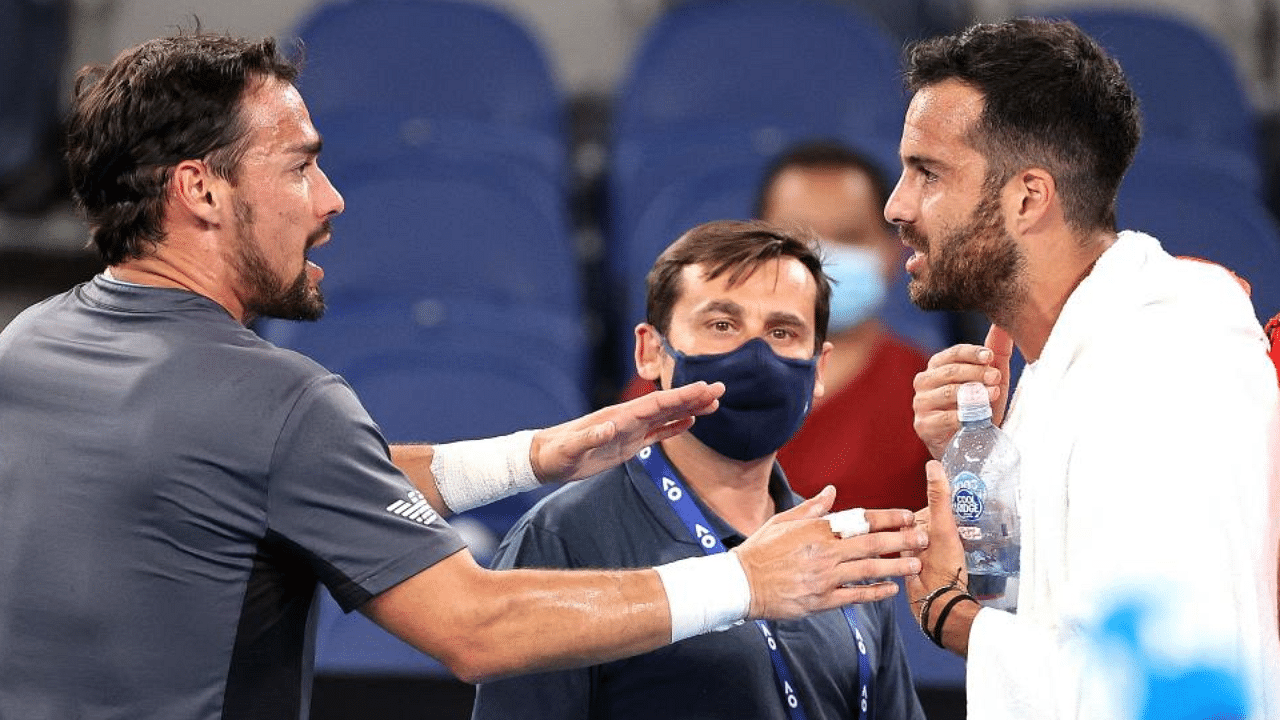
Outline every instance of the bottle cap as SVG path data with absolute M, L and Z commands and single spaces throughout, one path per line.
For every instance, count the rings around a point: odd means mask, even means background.
M 833 533 L 845 538 L 865 534 L 870 531 L 870 527 L 865 517 L 865 510 L 861 508 L 853 508 L 826 515 L 825 517 L 829 523 Z
M 961 385 L 957 392 L 957 397 L 959 413 L 959 419 L 963 422 L 986 419 L 992 416 L 989 399 L 986 388 L 981 382 L 969 382 Z

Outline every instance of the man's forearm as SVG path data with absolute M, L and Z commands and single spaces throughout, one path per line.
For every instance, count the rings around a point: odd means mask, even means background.
M 533 470 L 530 456 L 533 431 L 523 431 L 499 437 L 434 445 L 391 445 L 391 459 L 443 517 L 484 505 L 509 495 L 535 488 L 540 484 Z
M 407 477 L 416 488 L 442 517 L 449 517 L 453 512 L 442 499 L 431 470 L 431 465 L 434 455 L 434 446 L 427 444 L 396 444 L 390 446 L 390 456 L 392 461 Z
M 418 648 L 443 661 L 458 678 L 472 682 L 525 672 L 591 665 L 653 650 L 671 642 L 670 611 L 658 572 L 650 570 L 612 571 L 515 570 L 489 571 L 479 568 L 464 550 L 379 595 L 362 608 L 371 618 Z

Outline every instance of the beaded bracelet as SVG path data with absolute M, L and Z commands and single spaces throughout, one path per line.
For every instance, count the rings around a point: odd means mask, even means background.
M 977 600 L 967 593 L 962 592 L 947 603 L 940 612 L 938 618 L 931 633 L 925 633 L 939 648 L 945 649 L 942 640 L 943 627 L 949 614 L 954 607 L 961 602 L 966 600 L 978 604 Z
M 921 610 L 917 619 L 919 627 L 926 637 L 930 637 L 927 627 L 928 614 L 932 604 L 935 599 L 948 591 L 955 590 L 959 588 L 957 580 L 953 580 L 947 584 L 938 588 L 931 592 L 923 598 Z

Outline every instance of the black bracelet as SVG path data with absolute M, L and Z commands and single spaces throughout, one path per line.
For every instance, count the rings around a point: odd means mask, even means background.
M 957 583 L 953 581 L 945 585 L 939 587 L 927 594 L 921 601 L 922 605 L 918 618 L 918 624 L 923 634 L 927 637 L 931 637 L 927 629 L 928 621 L 928 614 L 935 599 L 949 591 L 958 589 Z
M 928 637 L 940 648 L 946 649 L 942 642 L 942 633 L 944 624 L 951 610 L 959 603 L 966 600 L 973 602 L 977 605 L 977 600 L 967 593 L 961 593 L 949 601 L 940 612 L 937 620 L 931 633 L 927 633 Z

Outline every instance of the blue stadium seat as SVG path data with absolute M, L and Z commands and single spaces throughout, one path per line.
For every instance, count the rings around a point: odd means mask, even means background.
M 507 354 L 515 350 L 524 356 L 558 367 L 574 380 L 584 395 L 590 391 L 594 380 L 587 331 L 580 316 L 528 304 L 491 303 L 453 296 L 430 295 L 425 293 L 412 296 L 387 295 L 364 301 L 326 293 L 328 311 L 319 322 L 263 321 L 255 327 L 262 336 L 277 345 L 303 353 L 335 372 L 345 372 L 356 360 L 372 352 L 387 353 L 402 351 L 416 353 L 423 349 L 469 347 L 479 351 Z
M 64 73 L 71 28 L 71 3 L 67 0 L 8 0 L 0 4 L 0 36 L 5 40 L 0 46 L 0 186 L 20 184 L 27 180 L 23 175 L 47 155 L 47 165 L 58 166 L 61 160 L 49 139 L 56 135 L 61 112 L 61 84 Z
M 565 199 L 558 189 L 535 174 L 524 175 L 485 164 L 430 162 L 414 164 L 407 157 L 391 172 L 374 172 L 365 177 L 348 174 L 338 187 L 346 199 L 346 211 L 334 220 L 333 242 L 314 250 L 313 258 L 326 270 L 325 291 L 364 301 L 386 295 L 423 295 L 467 298 L 498 304 L 533 304 L 575 315 L 582 312 L 582 282 Z
M 1225 181 L 1217 171 L 1193 164 L 1178 165 L 1150 163 L 1133 167 L 1122 185 L 1117 209 L 1119 227 L 1147 232 L 1157 238 L 1168 252 L 1210 260 L 1228 268 L 1251 283 L 1253 301 L 1258 317 L 1264 321 L 1280 310 L 1280 232 L 1272 215 L 1247 185 Z
M 321 5 L 301 22 L 296 34 L 305 44 L 306 66 L 299 84 L 311 110 L 321 116 L 338 111 L 369 108 L 406 117 L 458 116 L 477 120 L 523 126 L 557 137 L 564 133 L 563 99 L 545 54 L 534 35 L 502 9 L 486 3 L 451 0 L 349 0 Z
M 337 184 L 349 175 L 361 176 L 395 167 L 407 159 L 414 164 L 449 163 L 486 164 L 501 172 L 523 175 L 541 175 L 538 181 L 551 180 L 551 185 L 562 191 L 569 187 L 568 151 L 562 138 L 518 125 L 447 116 L 405 116 L 372 107 L 313 115 L 313 122 L 326 141 L 320 162 Z
M 535 35 L 504 10 L 486 3 L 451 0 L 348 0 L 319 6 L 296 30 L 304 45 L 306 64 L 298 83 L 320 132 L 326 136 L 326 160 L 340 164 L 356 161 L 375 166 L 393 164 L 401 155 L 427 153 L 454 158 L 488 158 L 500 163 L 526 165 L 547 173 L 563 191 L 570 181 L 564 93 L 558 87 L 547 58 Z
M 1145 138 L 1207 147 L 1260 167 L 1257 118 L 1243 87 L 1240 73 L 1229 53 L 1205 31 L 1183 19 L 1149 10 L 1112 8 L 1074 8 L 1067 6 L 1059 13 L 1044 13 L 1071 19 L 1118 59 L 1141 101 Z
M 795 118 L 828 118 L 831 123 L 853 122 L 868 135 L 896 137 L 900 131 L 903 91 L 898 79 L 898 51 L 878 24 L 851 9 L 812 0 L 691 0 L 667 12 L 648 30 L 620 88 L 615 120 L 617 135 L 624 138 L 643 132 L 715 125 L 727 118 L 754 118 L 786 126 Z
M 607 225 L 613 242 L 625 242 L 648 207 L 664 189 L 688 176 L 713 168 L 744 163 L 764 164 L 793 144 L 818 138 L 839 138 L 841 142 L 863 153 L 879 167 L 886 177 L 895 177 L 900 166 L 897 160 L 897 139 L 871 139 L 854 131 L 835 130 L 828 119 L 798 118 L 785 125 L 727 118 L 717 124 L 695 129 L 655 132 L 619 140 L 613 149 L 610 171 L 606 179 L 608 196 Z M 609 259 L 616 269 L 618 257 L 610 255 Z
M 628 237 L 658 188 L 712 164 L 771 156 L 794 140 L 816 137 L 837 138 L 869 154 L 893 174 L 906 97 L 899 79 L 899 50 L 877 23 L 849 8 L 814 0 L 693 0 L 669 10 L 647 31 L 617 94 L 608 182 L 609 232 L 613 241 Z

